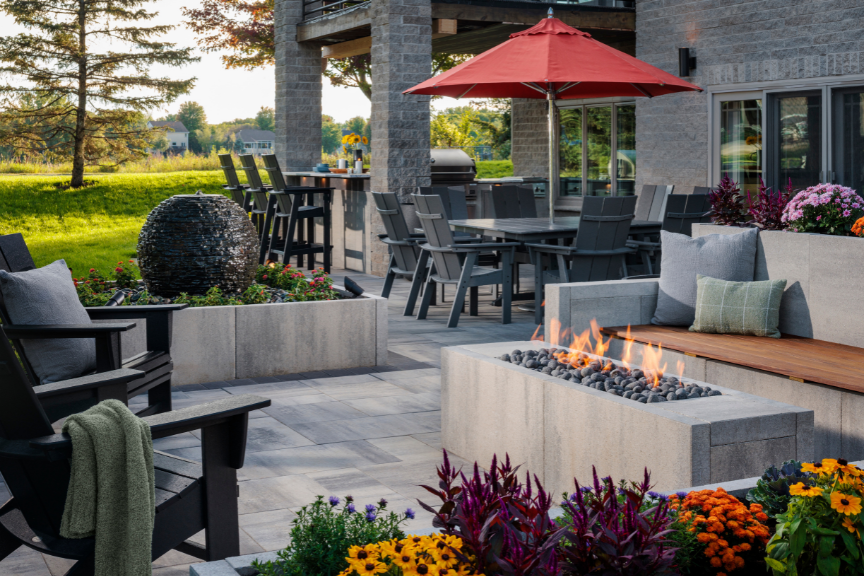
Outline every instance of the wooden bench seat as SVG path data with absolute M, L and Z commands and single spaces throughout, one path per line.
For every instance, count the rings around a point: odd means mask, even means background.
M 818 383 L 837 388 L 864 393 L 864 349 L 841 344 L 789 335 L 784 335 L 778 339 L 752 336 L 694 333 L 683 327 L 640 325 L 630 327 L 629 338 L 638 343 L 657 345 L 692 356 L 730 363 L 781 375 L 797 381 Z M 627 332 L 627 326 L 601 328 L 602 334 L 623 340 Z

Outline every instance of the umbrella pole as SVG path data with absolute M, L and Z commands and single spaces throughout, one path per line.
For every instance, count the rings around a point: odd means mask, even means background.
M 555 103 L 556 95 L 551 88 L 547 93 L 548 106 L 549 158 L 549 178 L 547 188 L 547 194 L 549 206 L 549 213 L 550 223 L 554 223 L 554 204 L 559 195 L 560 178 L 559 177 L 559 152 L 560 140 L 559 136 L 560 126 L 558 119 L 558 110 Z

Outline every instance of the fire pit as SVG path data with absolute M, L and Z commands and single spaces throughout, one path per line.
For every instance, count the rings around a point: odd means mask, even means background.
M 632 368 L 619 361 L 618 365 L 614 361 L 591 354 L 554 347 L 537 350 L 514 350 L 508 354 L 503 354 L 499 359 L 522 367 L 631 400 L 646 403 L 677 401 L 723 395 L 720 391 L 698 382 L 688 381 L 671 376 L 667 376 L 659 370 Z
M 604 349 L 581 350 L 531 341 L 453 347 L 442 349 L 442 445 L 468 461 L 489 461 L 493 454 L 508 455 L 540 478 L 550 493 L 573 490 L 573 478 L 590 481 L 592 464 L 616 478 L 640 478 L 646 466 L 659 490 L 707 484 L 760 475 L 767 464 L 793 459 L 806 461 L 813 456 L 813 411 L 670 374 L 660 361 L 659 351 L 643 352 L 639 365 L 625 360 L 612 360 L 598 353 Z M 679 400 L 686 392 L 686 401 Z

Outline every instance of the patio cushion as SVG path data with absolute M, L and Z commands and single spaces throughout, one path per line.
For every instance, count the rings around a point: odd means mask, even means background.
M 733 282 L 697 275 L 697 299 L 694 324 L 688 330 L 695 332 L 723 334 L 736 334 L 780 338 L 780 333 L 778 329 L 780 303 L 787 283 L 786 279 L 750 282 Z
M 9 317 L 14 325 L 71 325 L 92 324 L 89 316 L 80 302 L 69 269 L 62 259 L 41 268 L 15 273 L 0 270 L 0 286 Z M 56 382 L 81 376 L 96 369 L 95 341 L 91 339 L 68 338 L 64 339 L 22 340 L 27 357 L 41 384 Z
M 697 274 L 725 281 L 749 282 L 754 280 L 758 228 L 748 228 L 739 233 L 727 235 L 713 234 L 697 238 L 661 231 L 662 256 L 657 306 L 651 322 L 658 325 L 689 326 L 694 323 L 697 292 Z

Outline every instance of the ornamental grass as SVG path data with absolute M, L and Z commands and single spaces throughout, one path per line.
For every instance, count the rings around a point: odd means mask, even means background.
M 764 523 L 768 518 L 759 504 L 751 504 L 749 508 L 744 504 L 721 488 L 715 491 L 705 490 L 690 493 L 682 498 L 677 495 L 670 496 L 670 506 L 678 512 L 678 523 L 693 523 L 688 530 L 697 533 L 697 540 L 704 545 L 704 554 L 707 558 L 715 576 L 725 576 L 729 573 L 739 570 L 748 573 L 759 564 L 770 534 Z

